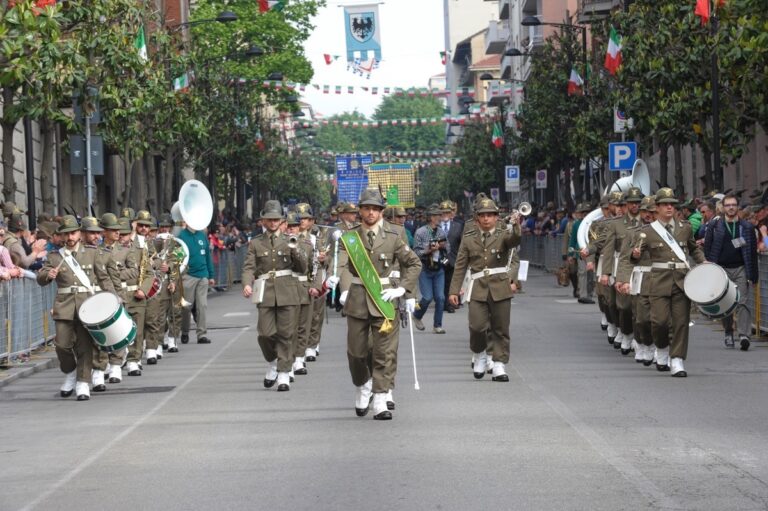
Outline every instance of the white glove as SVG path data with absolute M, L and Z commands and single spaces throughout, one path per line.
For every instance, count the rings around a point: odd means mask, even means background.
M 325 287 L 329 289 L 335 289 L 338 285 L 340 281 L 340 278 L 336 276 L 331 276 L 326 279 L 325 283 Z
M 383 290 L 381 296 L 383 300 L 387 301 L 391 301 L 404 295 L 405 293 L 405 289 L 401 287 L 395 288 L 390 288 Z
M 405 308 L 407 313 L 412 314 L 416 311 L 416 302 L 415 298 L 410 298 L 405 300 Z
M 343 291 L 340 296 L 339 299 L 339 301 L 342 306 L 346 303 L 348 295 L 348 291 Z
M 334 241 L 338 241 L 339 239 L 343 234 L 343 232 L 339 229 L 332 231 L 331 237 L 332 237 Z

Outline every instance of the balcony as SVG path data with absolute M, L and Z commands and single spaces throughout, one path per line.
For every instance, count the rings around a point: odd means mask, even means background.
M 596 22 L 608 16 L 612 10 L 623 7 L 623 0 L 578 0 L 578 23 L 583 24 L 587 24 Z
M 509 20 L 510 16 L 510 6 L 511 0 L 500 0 L 499 5 L 499 20 Z
M 490 21 L 486 36 L 486 54 L 500 54 L 504 52 L 510 35 L 508 24 L 504 21 Z

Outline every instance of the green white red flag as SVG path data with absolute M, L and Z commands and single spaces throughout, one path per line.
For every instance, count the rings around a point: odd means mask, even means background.
M 568 87 L 567 91 L 569 96 L 572 95 L 583 94 L 583 80 L 576 70 L 572 68 L 568 83 Z
M 500 149 L 504 144 L 503 132 L 501 126 L 498 122 L 495 122 L 493 126 L 492 137 L 492 143 L 495 147 Z
M 282 11 L 285 6 L 286 0 L 258 0 L 259 12 L 264 13 L 271 10 Z
M 608 70 L 611 75 L 615 75 L 622 64 L 622 45 L 621 38 L 615 28 L 611 27 L 607 53 L 605 58 L 604 67 Z

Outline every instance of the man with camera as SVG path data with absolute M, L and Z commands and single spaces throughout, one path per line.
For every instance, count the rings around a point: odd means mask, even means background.
M 422 270 L 419 279 L 419 287 L 421 295 L 420 307 L 413 315 L 414 326 L 421 331 L 425 329 L 422 319 L 426 313 L 430 303 L 434 300 L 435 304 L 435 311 L 433 325 L 433 332 L 437 334 L 445 334 L 442 323 L 445 301 L 445 268 L 448 263 L 448 255 L 450 247 L 446 234 L 439 225 L 442 214 L 442 211 L 437 204 L 432 204 L 427 211 L 428 223 L 417 230 L 414 239 L 414 251 L 421 260 L 422 264 Z

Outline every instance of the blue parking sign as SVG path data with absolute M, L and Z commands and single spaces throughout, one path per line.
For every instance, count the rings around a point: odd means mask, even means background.
M 609 171 L 631 171 L 637 158 L 637 142 L 618 142 L 616 143 L 609 143 Z

